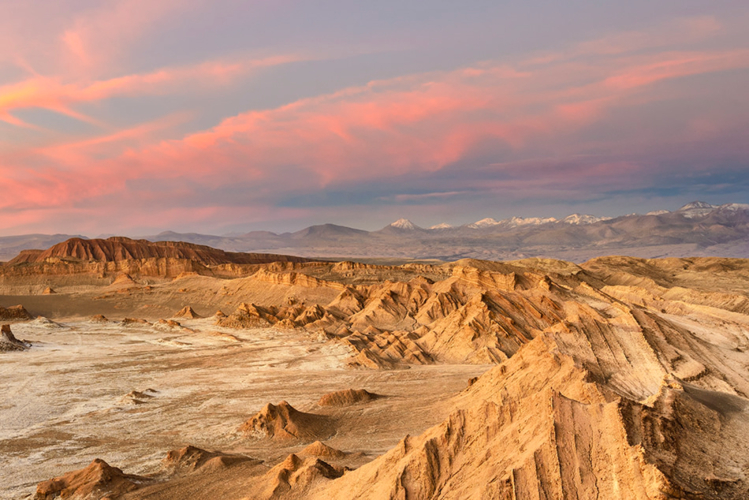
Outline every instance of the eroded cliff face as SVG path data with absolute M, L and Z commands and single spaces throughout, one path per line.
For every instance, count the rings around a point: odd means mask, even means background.
M 534 261 L 511 263 L 462 262 L 428 269 L 431 278 L 418 273 L 392 281 L 387 279 L 389 272 L 403 272 L 400 268 L 377 267 L 381 282 L 370 285 L 348 284 L 350 276 L 337 273 L 340 264 L 279 271 L 264 269 L 225 288 L 236 300 L 267 282 L 269 290 L 294 289 L 297 295 L 271 303 L 244 303 L 226 319 L 218 320 L 221 325 L 238 327 L 265 325 L 321 332 L 350 346 L 357 353 L 351 364 L 369 367 L 385 367 L 400 363 L 499 363 L 509 358 L 543 331 L 551 333 L 563 344 L 578 338 L 586 339 L 587 350 L 577 353 L 580 362 L 595 376 L 603 379 L 606 370 L 618 373 L 611 382 L 624 394 L 638 396 L 654 392 L 666 371 L 688 380 L 697 377 L 715 389 L 725 386 L 722 378 L 713 376 L 705 368 L 714 347 L 701 345 L 694 353 L 682 351 L 695 349 L 693 325 L 714 326 L 741 350 L 747 345 L 741 335 L 748 301 L 741 268 L 730 272 L 723 278 L 728 292 L 713 292 L 718 279 L 707 270 L 703 286 L 696 280 L 687 287 L 678 282 L 663 286 L 634 274 L 616 275 L 596 272 L 601 263 L 592 263 L 589 269 L 561 261 Z M 306 299 L 314 295 L 315 301 L 309 304 Z M 628 280 L 639 285 L 619 284 Z
M 550 260 L 501 264 L 464 262 L 451 266 L 451 275 L 439 281 L 418 277 L 405 281 L 346 287 L 330 304 L 296 316 L 284 308 L 264 313 L 289 326 L 322 330 L 354 348 L 353 366 L 392 367 L 400 363 L 487 362 L 499 363 L 456 400 L 459 408 L 446 422 L 418 437 L 408 437 L 397 447 L 373 462 L 320 487 L 314 498 L 633 498 L 743 498 L 748 491 L 749 452 L 739 442 L 749 423 L 745 410 L 749 392 L 746 351 L 749 346 L 747 308 L 747 262 L 701 259 L 653 261 L 614 258 L 597 260 L 580 267 Z
M 451 401 L 455 410 L 445 421 L 417 436 L 407 436 L 390 451 L 353 471 L 332 467 L 321 459 L 288 458 L 272 471 L 252 476 L 258 495 L 246 490 L 236 498 L 443 499 L 589 499 L 667 499 L 672 498 L 741 499 L 749 497 L 749 445 L 744 444 L 749 427 L 749 261 L 714 259 L 641 260 L 617 257 L 598 259 L 579 266 L 565 262 L 537 259 L 507 263 L 464 261 L 447 265 L 416 268 L 335 264 L 269 265 L 252 276 L 225 284 L 236 299 L 267 287 L 274 301 L 242 303 L 232 315 L 216 319 L 220 325 L 237 328 L 262 327 L 303 329 L 351 348 L 351 366 L 361 368 L 398 368 L 413 364 L 452 363 L 491 363 L 496 364 Z M 284 414 L 269 406 L 241 429 L 288 428 Z M 122 498 L 147 498 L 134 489 Z M 262 427 L 267 420 L 284 424 Z M 318 432 L 306 438 L 322 439 Z
M 309 259 L 291 256 L 268 254 L 228 252 L 206 246 L 182 242 L 168 241 L 153 242 L 146 240 L 135 240 L 124 237 L 113 237 L 105 239 L 91 239 L 73 238 L 57 244 L 43 251 L 35 250 L 22 251 L 17 257 L 11 260 L 8 264 L 40 263 L 50 259 L 108 262 L 164 258 L 195 261 L 207 266 L 213 266 L 221 264 L 257 264 L 275 262 L 305 262 Z
M 27 284 L 52 278 L 68 278 L 67 282 L 82 285 L 98 285 L 102 278 L 113 277 L 123 273 L 138 277 L 173 278 L 186 273 L 229 278 L 248 276 L 258 271 L 262 265 L 278 263 L 277 268 L 283 268 L 282 264 L 300 264 L 313 261 L 309 259 L 285 255 L 229 252 L 205 246 L 181 242 L 155 242 L 118 237 L 105 239 L 89 239 L 73 238 L 43 250 L 25 250 L 9 262 L 0 265 L 0 284 Z
M 416 437 L 407 437 L 390 452 L 335 481 L 323 484 L 311 498 L 345 498 L 472 499 L 495 498 L 518 499 L 610 498 L 614 499 L 745 498 L 749 489 L 746 473 L 749 468 L 749 452 L 741 437 L 749 428 L 746 399 L 723 392 L 700 388 L 666 374 L 652 395 L 640 402 L 624 396 L 605 383 L 598 383 L 578 362 L 571 346 L 558 344 L 552 335 L 544 333 L 519 350 L 515 356 L 485 374 L 455 400 L 459 408 L 445 422 Z

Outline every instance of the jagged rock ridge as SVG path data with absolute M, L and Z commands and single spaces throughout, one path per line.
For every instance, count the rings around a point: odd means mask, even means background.
M 241 305 L 225 326 L 300 328 L 353 348 L 353 366 L 393 368 L 408 363 L 470 362 L 496 364 L 453 400 L 454 412 L 440 424 L 416 436 L 409 436 L 385 454 L 352 472 L 294 454 L 257 477 L 258 498 L 362 498 L 471 499 L 491 498 L 742 499 L 749 495 L 749 448 L 743 444 L 749 428 L 749 336 L 749 260 L 705 258 L 652 260 L 607 256 L 578 265 L 543 258 L 503 263 L 469 260 L 441 266 L 393 267 L 349 263 L 267 268 L 260 274 L 239 280 L 238 287 L 251 284 L 294 290 L 296 301 Z M 298 411 L 285 403 L 267 406 L 239 428 L 246 437 L 281 437 L 283 442 L 320 440 L 334 434 L 333 419 Z M 328 302 L 302 304 L 303 290 L 328 292 Z M 352 284 L 357 273 L 367 276 L 368 284 Z

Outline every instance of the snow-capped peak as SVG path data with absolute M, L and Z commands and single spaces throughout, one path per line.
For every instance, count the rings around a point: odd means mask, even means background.
M 678 209 L 678 211 L 685 211 L 697 209 L 713 209 L 718 207 L 705 202 L 699 201 L 695 201 L 685 205 Z
M 410 220 L 403 218 L 402 218 L 390 224 L 391 227 L 396 227 L 394 228 L 409 230 L 413 230 L 417 228 Z
M 474 223 L 468 225 L 467 227 L 476 229 L 502 225 L 508 227 L 515 227 L 529 225 L 538 225 L 556 222 L 558 222 L 558 219 L 552 217 L 546 218 L 530 217 L 532 218 L 516 217 L 499 221 L 492 218 L 488 218 L 482 219 Z
M 508 224 L 513 227 L 523 226 L 528 225 L 540 225 L 549 223 L 558 222 L 556 218 L 552 217 L 546 218 L 532 217 L 528 218 L 520 217 L 513 217 L 508 220 Z
M 718 207 L 705 202 L 700 201 L 696 201 L 687 204 L 677 210 L 677 213 L 679 213 L 683 216 L 688 218 L 701 217 L 707 215 Z
M 729 204 L 725 204 L 718 207 L 721 211 L 732 211 L 745 210 L 749 210 L 749 204 L 731 203 L 727 203 Z
M 495 226 L 501 223 L 492 218 L 485 218 L 478 221 L 468 225 L 469 228 L 482 228 Z
M 661 215 L 666 214 L 671 212 L 667 210 L 654 210 L 656 211 L 651 211 L 646 213 L 645 215 L 652 216 Z
M 435 230 L 448 229 L 453 228 L 453 226 L 449 224 L 445 223 L 441 223 L 430 227 L 429 229 Z
M 591 224 L 597 222 L 611 219 L 608 217 L 597 217 L 592 215 L 586 214 L 579 214 L 575 213 L 568 216 L 563 219 L 562 222 L 573 225 Z

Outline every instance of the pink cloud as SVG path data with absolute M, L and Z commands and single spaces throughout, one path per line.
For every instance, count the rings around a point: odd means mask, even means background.
M 12 111 L 21 109 L 40 108 L 51 110 L 89 123 L 100 124 L 97 120 L 75 111 L 74 107 L 79 104 L 100 101 L 117 96 L 136 96 L 183 92 L 198 85 L 216 86 L 232 83 L 235 78 L 261 68 L 285 64 L 300 60 L 300 56 L 290 55 L 279 55 L 260 59 L 248 59 L 233 61 L 211 61 L 183 67 L 165 68 L 149 73 L 135 74 L 87 83 L 62 83 L 60 78 L 54 78 L 37 76 L 18 83 L 0 86 L 0 119 L 14 125 L 25 126 L 24 122 L 12 116 Z
M 542 65 L 562 61 L 569 61 L 579 57 L 586 58 L 601 56 L 609 57 L 642 51 L 664 51 L 673 46 L 682 47 L 686 44 L 701 42 L 719 33 L 724 27 L 720 21 L 711 15 L 694 17 L 678 18 L 649 30 L 620 32 L 608 34 L 603 37 L 578 43 L 563 51 L 557 52 L 549 52 L 532 57 L 522 63 L 522 66 Z
M 710 73 L 739 68 L 749 67 L 749 50 L 733 50 L 722 52 L 702 52 L 663 54 L 659 60 L 640 65 L 634 65 L 616 75 L 610 77 L 605 80 L 607 86 L 622 89 L 628 89 L 648 85 L 659 81 L 693 75 Z
M 0 52 L 0 63 L 7 62 L 22 66 L 32 74 L 83 75 L 94 80 L 114 71 L 121 72 L 121 65 L 132 47 L 154 33 L 159 21 L 190 9 L 198 0 L 157 0 L 113 0 L 105 2 L 74 2 L 63 0 L 52 2 L 41 0 L 26 0 L 22 2 L 0 2 Z
M 157 22 L 168 16 L 189 8 L 194 2 L 190 0 L 185 1 L 171 0 L 114 0 L 109 2 L 101 3 L 78 14 L 71 20 L 69 25 L 60 36 L 64 50 L 62 55 L 70 67 L 78 72 L 84 71 L 92 75 L 106 73 L 123 60 L 131 46 L 144 36 L 148 31 L 157 28 Z
M 131 149 L 102 163 L 85 162 L 86 149 L 128 137 L 131 132 L 60 147 L 55 151 L 76 152 L 67 162 L 59 155 L 60 163 L 80 162 L 92 177 L 108 179 L 93 190 L 68 190 L 61 181 L 50 185 L 58 192 L 54 202 L 123 187 L 121 180 L 155 174 L 165 179 L 187 176 L 206 182 L 224 182 L 228 175 L 254 181 L 274 177 L 274 165 L 296 165 L 310 172 L 322 187 L 328 183 L 373 179 L 422 170 L 435 170 L 460 159 L 473 145 L 485 139 L 499 139 L 515 149 L 522 149 L 528 141 L 553 140 L 561 133 L 568 134 L 597 120 L 606 110 L 616 106 L 633 91 L 656 81 L 735 67 L 749 67 L 746 52 L 684 54 L 680 56 L 669 52 L 660 56 L 648 56 L 648 65 L 636 60 L 596 73 L 596 68 L 586 68 L 595 78 L 580 85 L 560 88 L 552 77 L 548 89 L 525 91 L 527 79 L 545 80 L 570 69 L 558 63 L 515 78 L 492 77 L 492 67 L 475 73 L 468 68 L 449 73 L 420 75 L 351 88 L 329 95 L 301 100 L 275 109 L 249 112 L 227 119 L 212 129 L 140 149 Z M 59 106 L 58 101 L 95 98 L 136 89 L 143 82 L 174 81 L 169 73 L 159 73 L 99 83 L 48 100 L 47 106 Z M 23 89 L 13 103 L 25 97 L 31 102 L 41 93 Z M 30 194 L 29 202 L 50 199 Z M 594 95 L 592 99 L 576 100 L 582 95 Z M 102 169 L 116 174 L 102 174 Z
M 137 151 L 129 151 L 120 159 L 145 171 L 156 171 L 165 178 L 189 175 L 198 179 L 229 175 L 250 179 L 272 178 L 274 165 L 297 165 L 312 172 L 322 186 L 328 183 L 368 179 L 420 170 L 435 170 L 460 159 L 475 143 L 488 138 L 501 140 L 518 150 L 531 140 L 554 140 L 561 133 L 568 134 L 595 121 L 607 110 L 620 104 L 636 89 L 664 79 L 737 67 L 749 67 L 749 60 L 741 54 L 710 53 L 676 59 L 668 52 L 660 62 L 643 66 L 634 60 L 629 68 L 616 65 L 615 75 L 609 70 L 596 75 L 597 79 L 582 85 L 556 88 L 556 81 L 550 81 L 550 89 L 528 93 L 523 88 L 528 77 L 513 80 L 491 79 L 480 82 L 472 81 L 473 73 L 464 69 L 439 75 L 432 74 L 351 88 L 329 95 L 299 101 L 271 110 L 249 112 L 227 119 L 212 129 Z M 546 73 L 540 68 L 533 77 L 539 79 L 565 72 L 567 68 L 554 66 Z M 594 98 L 578 100 L 584 94 Z M 647 76 L 652 66 L 655 76 Z
M 214 127 L 173 140 L 160 140 L 160 132 L 181 122 L 185 116 L 179 114 L 117 130 L 107 130 L 100 136 L 50 144 L 15 152 L 12 163 L 0 164 L 0 187 L 6 195 L 0 202 L 0 210 L 39 214 L 43 208 L 62 207 L 69 211 L 82 210 L 81 206 L 111 203 L 118 207 L 134 207 L 127 220 L 140 225 L 151 216 L 137 206 L 196 198 L 199 189 L 218 190 L 237 184 L 258 187 L 253 193 L 284 193 L 296 186 L 309 191 L 332 185 L 359 182 L 387 182 L 402 175 L 437 171 L 471 156 L 488 142 L 509 152 L 515 160 L 495 166 L 519 177 L 491 185 L 492 189 L 518 190 L 522 187 L 539 190 L 568 189 L 581 179 L 592 184 L 645 172 L 643 165 L 616 159 L 580 162 L 577 170 L 548 175 L 546 163 L 535 156 L 570 159 L 601 145 L 576 134 L 635 102 L 661 98 L 648 93 L 654 84 L 695 75 L 749 68 L 749 50 L 676 51 L 670 48 L 646 52 L 647 36 L 640 34 L 577 45 L 572 51 L 532 57 L 513 63 L 489 61 L 451 71 L 426 73 L 376 81 L 264 110 L 251 110 L 223 120 Z M 12 111 L 39 106 L 85 120 L 94 120 L 75 111 L 80 104 L 100 101 L 116 96 L 134 96 L 184 91 L 186 87 L 227 82 L 254 69 L 298 60 L 297 56 L 279 56 L 260 60 L 216 61 L 113 78 L 74 83 L 38 76 L 0 88 L 0 119 L 18 126 L 27 125 L 13 116 Z M 203 220 L 219 216 L 238 218 L 233 208 L 213 201 L 198 207 L 159 208 L 165 224 L 187 214 Z M 706 36 L 717 28 L 713 19 L 705 18 L 688 25 L 685 37 L 691 40 Z M 72 53 L 80 40 L 80 60 L 88 57 L 86 41 L 91 35 L 70 33 L 68 44 Z M 259 201 L 247 200 L 243 207 L 251 207 L 255 214 L 271 213 L 271 208 Z M 660 47 L 677 41 L 676 33 L 655 37 L 652 44 Z M 155 191 L 130 186 L 145 179 Z M 413 202 L 415 194 L 395 200 Z

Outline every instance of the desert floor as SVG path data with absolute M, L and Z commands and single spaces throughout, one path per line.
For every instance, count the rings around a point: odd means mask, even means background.
M 184 328 L 145 324 L 102 323 L 76 318 L 57 322 L 42 319 L 11 325 L 17 337 L 32 342 L 34 347 L 27 352 L 0 352 L 0 499 L 31 497 L 38 482 L 85 466 L 97 457 L 129 473 L 146 474 L 155 472 L 168 451 L 188 444 L 211 450 L 231 451 L 264 460 L 270 467 L 305 445 L 244 438 L 235 433 L 238 426 L 266 404 L 285 400 L 299 410 L 328 415 L 336 419 L 335 432 L 325 443 L 343 451 L 361 453 L 355 461 L 364 463 L 391 448 L 407 434 L 416 435 L 444 419 L 452 408 L 451 397 L 465 389 L 468 379 L 487 371 L 488 365 L 431 365 L 391 371 L 354 370 L 346 367 L 348 349 L 299 331 L 267 329 L 233 330 L 213 326 L 213 319 L 179 320 Z M 318 407 L 316 403 L 323 394 L 347 388 L 363 388 L 389 397 L 345 408 Z

